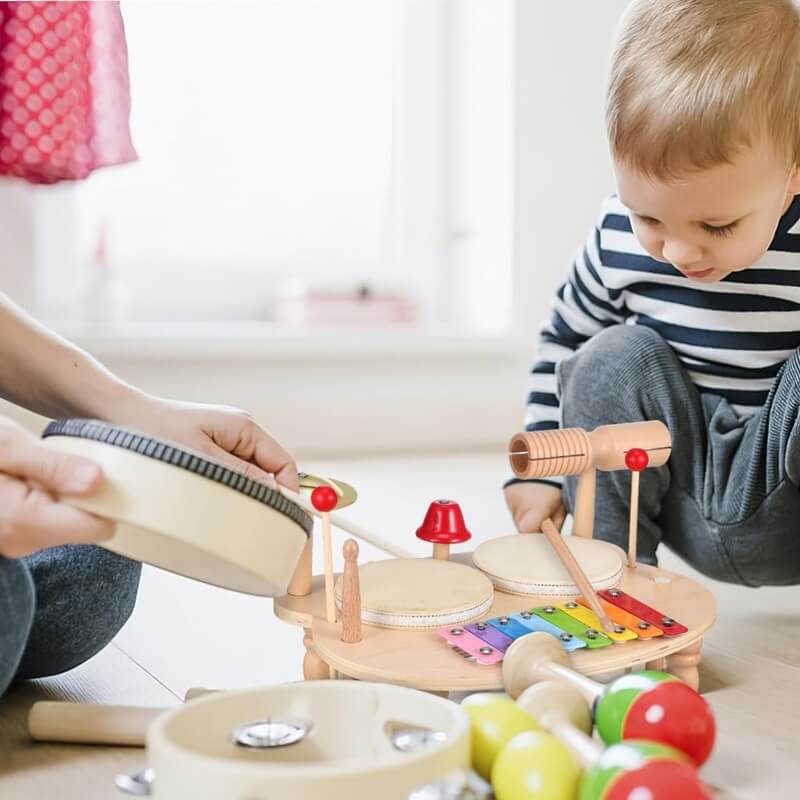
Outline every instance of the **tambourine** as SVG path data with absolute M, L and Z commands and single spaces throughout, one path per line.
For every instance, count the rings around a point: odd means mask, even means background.
M 63 501 L 117 523 L 115 535 L 101 545 L 126 557 L 217 586 L 249 594 L 272 596 L 284 594 L 312 529 L 312 515 L 274 488 L 248 478 L 206 456 L 177 445 L 94 420 L 68 419 L 49 423 L 42 436 L 48 447 L 92 460 L 102 468 L 106 480 L 88 496 L 63 496 Z
M 498 590 L 509 593 L 530 596 L 574 597 L 581 594 L 561 560 L 543 534 L 537 533 L 525 533 L 491 539 L 478 546 L 472 556 L 474 566 L 485 573 Z M 563 538 L 566 546 L 570 549 L 596 591 L 617 586 L 622 578 L 625 567 L 625 553 L 618 547 L 605 541 L 568 536 Z
M 406 800 L 418 790 L 426 798 L 423 787 L 469 768 L 470 731 L 468 717 L 461 707 L 442 698 L 404 687 L 354 681 L 318 681 L 224 693 L 202 697 L 158 717 L 147 731 L 148 771 L 116 779 L 118 787 L 131 794 L 148 795 L 156 800 L 249 800 L 257 798 L 292 798 L 296 800 L 350 800 L 354 798 L 383 798 L 387 800 Z

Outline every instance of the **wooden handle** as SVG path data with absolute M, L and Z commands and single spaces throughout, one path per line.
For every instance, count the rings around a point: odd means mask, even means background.
M 49 701 L 41 701 L 33 704 L 28 717 L 28 731 L 31 738 L 36 741 L 117 745 L 144 747 L 146 731 L 151 722 L 165 710 L 161 708 L 148 708 L 125 706 L 99 705 Z
M 630 510 L 629 531 L 628 554 L 628 566 L 633 570 L 636 566 L 638 526 L 638 509 L 639 487 L 639 471 L 632 471 L 631 476 L 631 491 Z
M 614 625 L 601 605 L 597 596 L 588 578 L 581 568 L 574 555 L 565 542 L 561 534 L 555 526 L 551 519 L 548 518 L 542 522 L 542 531 L 554 549 L 559 558 L 584 598 L 589 604 L 592 611 L 596 614 L 605 630 L 614 631 Z
M 357 541 L 350 539 L 345 542 L 343 549 L 344 565 L 342 592 L 342 641 L 346 643 L 358 643 L 362 640 L 360 586 L 357 559 L 359 550 Z
M 326 614 L 327 623 L 334 624 L 337 620 L 334 587 L 333 565 L 332 548 L 332 537 L 329 514 L 327 511 L 321 514 L 322 522 L 324 566 L 325 600 Z

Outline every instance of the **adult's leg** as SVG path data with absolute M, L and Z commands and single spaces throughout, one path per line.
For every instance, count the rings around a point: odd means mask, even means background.
M 41 551 L 23 559 L 36 586 L 37 606 L 27 645 L 16 676 L 17 680 L 58 674 L 83 663 L 110 642 L 131 614 L 135 603 L 141 569 L 141 565 L 102 548 L 88 545 L 70 545 Z
M 28 640 L 34 616 L 35 604 L 35 593 L 33 581 L 27 567 L 22 561 L 6 559 L 0 556 L 0 697 L 4 692 L 16 674 Z

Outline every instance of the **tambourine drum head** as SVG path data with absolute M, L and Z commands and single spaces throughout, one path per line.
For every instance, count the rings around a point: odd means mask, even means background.
M 87 497 L 66 496 L 63 501 L 117 522 L 116 534 L 102 546 L 127 557 L 214 585 L 249 594 L 275 596 L 285 592 L 312 527 L 312 519 L 306 511 L 279 492 L 222 465 L 212 459 L 179 446 L 97 421 L 72 419 L 50 423 L 43 435 L 45 444 L 57 450 L 86 457 L 102 467 L 105 479 L 99 488 Z
M 579 596 L 580 592 L 554 550 L 542 533 L 525 533 L 491 539 L 478 546 L 473 553 L 473 564 L 490 578 L 496 588 L 507 593 L 535 596 Z M 563 538 L 595 590 L 610 588 L 619 584 L 625 567 L 625 553 L 618 547 L 605 541 L 569 536 Z

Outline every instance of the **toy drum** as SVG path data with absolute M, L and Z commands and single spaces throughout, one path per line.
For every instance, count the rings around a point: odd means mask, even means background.
M 558 556 L 544 535 L 539 533 L 525 533 L 491 539 L 478 546 L 473 554 L 473 565 L 488 576 L 496 589 L 508 593 L 529 596 L 573 597 L 581 594 Z M 625 566 L 625 554 L 619 547 L 604 541 L 571 536 L 563 538 L 595 590 L 615 587 L 621 581 Z
M 414 790 L 469 768 L 470 729 L 466 713 L 455 703 L 415 690 L 390 685 L 345 681 L 316 681 L 204 696 L 157 718 L 147 732 L 148 761 L 152 771 L 150 796 L 159 800 L 174 800 L 191 797 L 195 800 L 266 800 L 273 798 L 344 800 L 359 797 L 406 800 Z
M 97 421 L 72 419 L 52 422 L 43 433 L 46 446 L 92 460 L 102 468 L 106 480 L 89 496 L 63 496 L 64 502 L 117 522 L 116 533 L 103 546 L 117 553 L 207 583 L 245 593 L 268 596 L 284 594 L 312 528 L 312 518 L 303 508 L 276 490 L 185 448 Z

